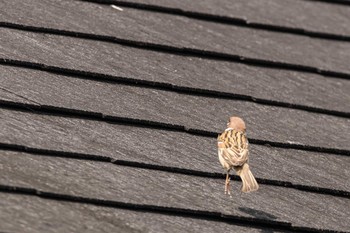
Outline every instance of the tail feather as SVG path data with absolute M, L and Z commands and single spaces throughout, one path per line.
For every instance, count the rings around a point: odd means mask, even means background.
M 237 174 L 238 175 L 241 177 L 242 181 L 242 186 L 241 191 L 245 193 L 252 192 L 258 190 L 259 186 L 257 182 L 249 168 L 249 166 L 246 162 L 243 166 L 239 167 L 235 167 Z

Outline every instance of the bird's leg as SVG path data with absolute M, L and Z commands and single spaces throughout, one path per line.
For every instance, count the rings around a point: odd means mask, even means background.
M 225 194 L 231 195 L 230 192 L 230 178 L 229 173 L 228 171 L 226 175 L 225 188 Z
M 228 182 L 227 186 L 228 194 L 231 198 L 232 197 L 231 195 L 230 188 L 231 190 L 230 185 L 230 177 L 228 173 Z
M 225 187 L 225 194 L 227 194 L 227 189 L 228 177 L 228 173 L 226 174 Z

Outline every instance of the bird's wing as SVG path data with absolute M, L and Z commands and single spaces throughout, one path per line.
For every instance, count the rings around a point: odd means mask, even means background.
M 247 162 L 249 153 L 248 146 L 248 141 L 246 137 L 245 132 L 237 131 L 233 130 L 229 130 L 220 135 L 218 139 L 219 142 L 223 143 L 224 146 L 221 146 L 221 148 L 219 148 L 219 154 L 226 163 L 231 166 L 241 166 L 245 163 Z

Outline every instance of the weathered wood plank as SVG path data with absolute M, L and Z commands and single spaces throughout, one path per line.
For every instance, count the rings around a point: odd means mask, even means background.
M 214 23 L 170 15 L 132 9 L 126 9 L 121 12 L 114 9 L 109 6 L 101 5 L 85 2 L 62 1 L 54 2 L 33 0 L 24 5 L 21 0 L 19 9 L 11 4 L 3 6 L 7 13 L 2 16 L 0 20 L 33 25 L 100 34 L 116 36 L 120 38 L 143 41 L 180 47 L 186 47 L 235 54 L 248 57 L 314 66 L 321 69 L 327 69 L 344 72 L 350 72 L 347 61 L 350 61 L 350 42 L 337 42 L 281 33 L 258 30 Z
M 340 230 L 344 231 L 348 229 L 349 204 L 350 200 L 347 199 L 315 194 L 282 188 L 266 186 L 262 185 L 259 192 L 240 196 L 237 183 L 233 183 L 233 199 L 223 194 L 223 185 L 221 181 L 140 169 L 134 169 L 93 162 L 31 156 L 24 156 L 7 152 L 0 155 L 2 161 L 9 165 L 3 167 L 0 177 L 0 183 L 10 185 L 35 188 L 39 190 L 94 198 L 135 203 L 205 210 L 250 217 L 258 212 L 263 214 L 256 214 L 255 218 L 290 222 L 294 225 Z
M 56 232 L 107 232 L 124 232 L 128 233 L 147 232 L 201 232 L 206 231 L 210 232 L 219 231 L 230 231 L 233 229 L 237 232 L 249 232 L 253 233 L 260 232 L 264 229 L 256 229 L 223 223 L 173 216 L 125 210 L 64 202 L 60 202 L 46 199 L 42 199 L 35 197 L 0 193 L 0 219 L 1 223 L 0 230 L 6 232 Z
M 139 162 L 157 165 L 190 169 L 198 171 L 224 173 L 217 158 L 216 139 L 196 136 L 183 133 L 135 127 L 131 126 L 114 125 L 92 121 L 59 117 L 45 116 L 12 111 L 0 110 L 1 123 L 0 142 L 18 144 L 37 148 L 66 151 L 107 156 L 116 159 Z M 251 156 L 250 163 L 256 177 L 278 180 L 282 180 L 300 184 L 350 191 L 349 171 L 350 157 L 327 154 L 314 153 L 296 150 L 280 149 L 265 146 L 251 145 Z
M 1 29 L 2 33 L 0 48 L 0 57 L 43 63 L 49 65 L 114 75 L 146 80 L 171 83 L 177 85 L 208 89 L 240 94 L 250 95 L 254 97 L 306 105 L 342 111 L 350 111 L 350 81 L 322 77 L 317 75 L 255 67 L 239 64 L 165 54 L 99 42 L 54 36 L 35 34 L 13 30 Z M 13 75 L 9 70 L 7 75 Z
M 308 30 L 339 34 L 350 34 L 350 29 L 348 26 L 350 22 L 350 8 L 343 5 L 329 4 L 325 3 L 299 0 L 300 1 L 290 0 L 281 1 L 279 0 L 251 0 L 247 1 L 243 0 L 236 0 L 234 3 L 229 0 L 204 0 L 199 2 L 187 0 L 180 0 L 176 1 L 168 0 L 126 0 L 129 2 L 134 2 L 175 8 L 179 8 L 184 10 L 211 14 L 245 19 L 249 22 L 270 24 L 296 28 L 304 28 Z
M 253 138 L 271 141 L 286 142 L 333 148 L 350 149 L 348 142 L 350 137 L 350 119 L 335 117 L 298 110 L 260 105 L 248 102 L 185 95 L 166 91 L 96 82 L 71 78 L 64 76 L 51 75 L 44 72 L 27 72 L 21 73 L 22 69 L 6 75 L 2 85 L 18 95 L 26 98 L 28 103 L 48 105 L 99 112 L 110 115 L 148 120 L 183 125 L 187 127 L 217 132 L 224 130 L 228 117 L 232 115 L 242 116 L 247 122 L 248 135 Z

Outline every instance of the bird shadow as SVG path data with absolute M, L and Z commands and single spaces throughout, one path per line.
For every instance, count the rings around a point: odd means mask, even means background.
M 277 217 L 271 214 L 260 210 L 256 210 L 251 208 L 245 207 L 239 207 L 238 209 L 243 212 L 257 218 L 271 220 L 276 220 L 277 218 Z
M 277 218 L 277 217 L 269 213 L 263 211 L 250 208 L 246 207 L 239 207 L 238 209 L 243 212 L 257 218 L 261 219 L 272 220 L 276 220 Z M 275 231 L 271 229 L 261 229 L 260 233 L 274 233 Z

